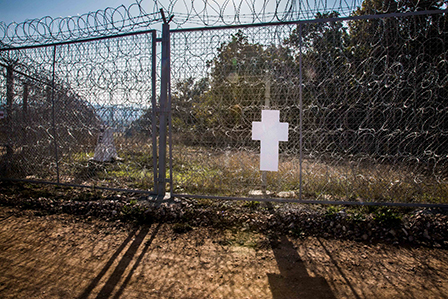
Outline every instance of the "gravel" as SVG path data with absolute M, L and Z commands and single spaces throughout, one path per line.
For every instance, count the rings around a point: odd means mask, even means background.
M 41 214 L 56 214 L 65 213 L 80 216 L 84 218 L 95 217 L 110 221 L 132 222 L 138 224 L 159 222 L 184 224 L 180 227 L 210 227 L 218 229 L 237 228 L 273 235 L 285 234 L 295 237 L 316 236 L 327 238 L 347 239 L 368 243 L 387 243 L 410 246 L 424 246 L 440 248 L 448 248 L 448 212 L 440 209 L 404 209 L 381 207 L 353 207 L 297 204 L 291 203 L 267 203 L 213 200 L 199 200 L 188 198 L 177 198 L 173 200 L 160 201 L 153 198 L 130 193 L 119 193 L 83 190 L 70 188 L 3 182 L 0 185 L 0 204 L 34 211 Z

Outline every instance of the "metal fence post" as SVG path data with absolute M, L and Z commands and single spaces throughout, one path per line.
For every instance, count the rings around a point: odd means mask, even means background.
M 152 131 L 152 144 L 153 166 L 154 188 L 154 192 L 158 195 L 158 190 L 157 159 L 157 125 L 156 110 L 157 106 L 156 91 L 156 83 L 157 77 L 156 79 L 157 61 L 156 53 L 157 47 L 157 34 L 154 30 L 151 35 L 152 43 L 152 48 L 151 71 L 151 93 L 152 119 L 151 123 Z
M 301 22 L 299 25 L 299 112 L 300 110 L 299 119 L 299 130 L 300 134 L 299 141 L 299 200 L 302 200 L 303 192 L 302 174 L 303 154 L 303 74 L 302 64 L 303 48 L 302 50 L 303 44 L 303 39 L 302 35 L 303 33 L 303 25 Z
M 12 138 L 13 134 L 13 121 L 12 116 L 13 108 L 14 86 L 14 73 L 13 75 L 14 70 L 12 65 L 8 65 L 7 69 L 6 80 L 6 89 L 7 87 L 6 96 L 7 97 L 6 118 L 8 136 L 6 148 L 6 160 L 8 164 L 10 163 L 12 158 L 13 152 Z
M 57 178 L 57 183 L 59 184 L 60 183 L 59 166 L 58 149 L 57 136 L 55 116 L 55 75 L 56 53 L 56 46 L 54 46 L 53 51 L 52 79 L 51 84 L 51 93 L 52 115 L 52 127 L 53 135 L 54 149 L 56 166 Z
M 159 153 L 159 174 L 157 192 L 159 197 L 164 197 L 166 192 L 165 190 L 166 184 L 166 160 L 167 138 L 167 128 L 169 113 L 168 91 L 170 78 L 170 32 L 169 25 L 166 21 L 162 27 L 162 48 L 161 71 L 161 90 L 159 106 L 160 108 L 160 118 Z
M 271 90 L 270 92 L 271 86 L 270 77 L 268 73 L 266 73 L 265 78 L 265 102 L 264 109 L 270 110 L 270 98 Z M 264 197 L 268 198 L 267 191 L 267 171 L 261 171 L 262 189 L 262 193 Z
M 23 133 L 22 140 L 22 151 L 25 146 L 27 141 L 27 136 L 28 116 L 28 102 L 29 88 L 29 84 L 28 82 L 24 82 L 23 87 L 23 92 L 22 111 L 22 126 L 21 124 L 22 130 L 22 135 Z

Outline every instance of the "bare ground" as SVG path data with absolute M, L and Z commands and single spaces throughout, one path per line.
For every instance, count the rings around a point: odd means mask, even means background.
M 182 233 L 176 233 L 175 224 L 157 224 L 137 226 L 91 218 L 79 218 L 66 214 L 46 215 L 30 210 L 21 210 L 11 207 L 0 207 L 0 298 L 7 298 L 448 298 L 448 255 L 446 249 L 419 247 L 402 247 L 386 244 L 365 244 L 357 241 L 328 239 L 317 237 L 294 238 L 281 235 L 268 236 L 250 231 L 199 227 Z

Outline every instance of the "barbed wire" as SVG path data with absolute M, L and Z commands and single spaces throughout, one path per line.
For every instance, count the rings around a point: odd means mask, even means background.
M 172 18 L 171 22 L 174 28 L 188 28 L 206 26 L 234 25 L 305 20 L 314 19 L 318 13 L 331 12 L 337 12 L 337 17 L 348 17 L 361 7 L 369 14 L 388 13 L 406 2 L 407 12 L 421 9 L 423 5 L 419 2 L 415 6 L 405 1 L 390 2 L 377 4 L 371 1 L 353 0 L 335 0 L 331 1 L 311 0 L 223 0 L 201 1 L 171 0 L 166 4 L 157 0 L 145 1 L 138 0 L 128 6 L 122 5 L 114 8 L 110 7 L 76 16 L 56 17 L 47 16 L 18 23 L 14 22 L 9 24 L 0 21 L 0 49 L 9 47 L 26 46 L 48 43 L 71 41 L 88 38 L 120 34 L 156 28 L 162 22 L 161 9 Z M 425 9 L 430 10 L 436 8 L 446 9 L 448 4 L 440 5 L 440 1 L 433 0 L 424 2 Z
M 115 8 L 109 7 L 105 9 L 86 13 L 78 16 L 60 17 L 55 18 L 48 16 L 38 19 L 27 20 L 23 22 L 19 23 L 14 22 L 8 25 L 0 21 L 0 49 L 10 47 L 69 41 L 113 35 L 147 29 L 153 24 L 161 21 L 160 11 L 148 13 L 144 10 L 140 0 L 127 7 L 123 5 Z
M 33 19 L 18 23 L 14 22 L 9 24 L 0 21 L 0 48 L 34 45 L 38 44 L 69 41 L 95 37 L 134 32 L 140 30 L 150 29 L 163 21 L 159 9 L 164 10 L 168 15 L 173 16 L 172 23 L 176 28 L 187 27 L 250 24 L 264 22 L 274 22 L 313 18 L 317 12 L 328 11 L 338 11 L 341 16 L 347 16 L 360 5 L 361 0 L 311 1 L 279 0 L 254 0 L 246 1 L 236 0 L 190 1 L 171 0 L 166 5 L 156 0 L 145 2 L 138 0 L 128 6 L 121 5 L 115 8 L 110 7 L 76 16 L 56 17 L 47 16 L 37 19 Z M 148 11 L 143 7 L 148 5 Z
M 0 120 L 0 176 L 40 179 L 68 183 L 91 184 L 93 179 L 106 180 L 109 187 L 123 187 L 122 182 L 113 182 L 117 179 L 108 173 L 96 174 L 103 169 L 92 161 L 96 154 L 99 133 L 106 128 L 114 131 L 119 136 L 115 142 L 120 156 L 133 155 L 128 153 L 123 154 L 120 148 L 136 147 L 135 143 L 142 146 L 138 150 L 146 151 L 151 137 L 151 123 L 137 120 L 145 113 L 150 113 L 152 87 L 151 82 L 152 56 L 157 54 L 152 52 L 153 32 L 100 40 L 93 40 L 76 43 L 0 52 L 0 111 L 5 112 L 6 117 Z M 141 161 L 128 161 L 139 170 L 140 181 L 148 182 L 146 174 L 149 164 L 145 158 Z M 129 165 L 117 165 L 117 170 L 130 178 Z
M 222 1 L 202 2 L 171 1 L 168 5 L 152 2 L 151 14 L 144 11 L 141 0 L 127 8 L 122 6 L 76 17 L 55 19 L 47 18 L 7 26 L 1 47 L 35 45 L 43 47 L 0 51 L 0 98 L 6 102 L 8 122 L 0 128 L 0 147 L 6 148 L 5 162 L 16 161 L 17 168 L 3 167 L 21 177 L 79 184 L 103 184 L 108 187 L 135 187 L 148 189 L 151 185 L 151 139 L 155 131 L 151 98 L 153 90 L 151 83 L 154 52 L 155 31 L 113 38 L 47 46 L 43 44 L 145 30 L 160 23 L 160 8 L 171 18 L 172 28 L 262 22 L 318 17 L 316 10 L 337 11 L 320 15 L 322 19 L 313 23 L 255 26 L 171 32 L 171 72 L 174 157 L 177 176 L 173 191 L 194 194 L 247 195 L 260 186 L 258 160 L 259 144 L 251 139 L 251 123 L 260 120 L 260 111 L 267 108 L 281 110 L 281 121 L 290 123 L 289 142 L 280 144 L 281 160 L 278 174 L 268 174 L 265 187 L 272 192 L 288 191 L 292 198 L 298 194 L 319 199 L 425 201 L 446 202 L 448 166 L 447 72 L 448 20 L 445 14 L 383 17 L 372 20 L 337 21 L 333 18 L 352 13 L 356 3 L 315 1 L 303 3 L 265 0 L 261 6 L 255 6 L 255 2 Z M 102 125 L 115 128 L 117 152 L 127 161 L 113 165 L 96 165 L 90 159 L 96 149 L 96 137 Z M 397 7 L 378 7 L 371 12 L 365 0 L 363 14 L 397 12 Z M 304 152 L 303 171 L 298 171 L 300 151 Z M 303 176 L 303 187 L 299 185 L 299 174 Z M 302 112 L 303 126 L 298 118 Z M 303 94 L 303 104 L 297 102 Z

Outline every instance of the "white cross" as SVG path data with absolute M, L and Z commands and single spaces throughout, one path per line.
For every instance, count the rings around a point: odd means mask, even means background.
M 252 140 L 261 140 L 260 167 L 260 171 L 278 171 L 279 141 L 288 141 L 288 123 L 279 123 L 280 111 L 276 110 L 262 110 L 262 122 L 252 122 Z

